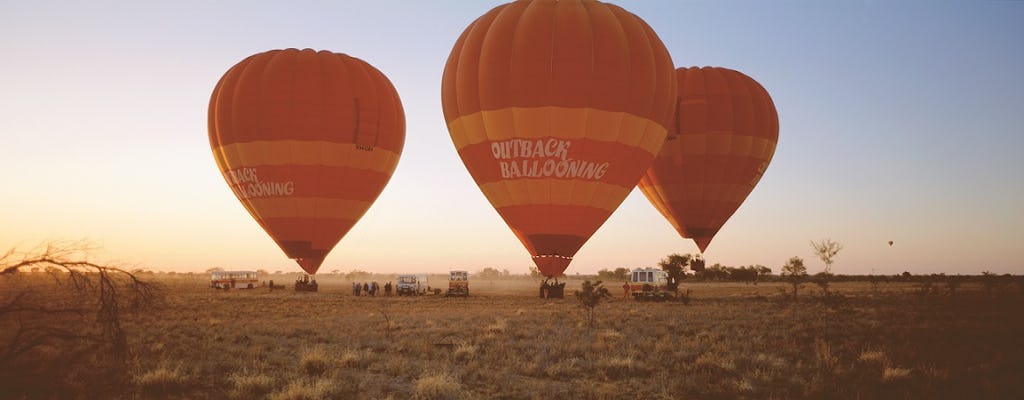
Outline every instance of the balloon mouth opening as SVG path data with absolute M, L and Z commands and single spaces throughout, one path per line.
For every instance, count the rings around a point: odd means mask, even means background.
M 314 275 L 317 271 L 323 262 L 323 258 L 321 257 L 303 258 L 305 257 L 298 257 L 294 259 L 303 271 L 310 275 Z
M 537 255 L 532 257 L 535 261 L 556 262 L 563 260 L 572 261 L 573 257 L 557 255 Z
M 542 255 L 535 255 L 531 257 L 541 273 L 541 274 L 547 277 L 554 277 L 561 276 L 574 257 L 554 254 L 544 254 Z

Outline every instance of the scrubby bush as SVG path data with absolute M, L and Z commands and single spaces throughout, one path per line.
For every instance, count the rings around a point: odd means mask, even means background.
M 602 281 L 598 280 L 592 283 L 590 280 L 585 280 L 581 285 L 581 290 L 575 291 L 575 295 L 581 306 L 585 310 L 588 327 L 593 327 L 594 323 L 594 310 L 601 301 L 612 297 L 608 289 L 603 286 Z
M 793 299 L 796 300 L 798 288 L 807 279 L 807 270 L 802 258 L 798 257 L 791 257 L 781 268 L 781 275 L 793 286 Z

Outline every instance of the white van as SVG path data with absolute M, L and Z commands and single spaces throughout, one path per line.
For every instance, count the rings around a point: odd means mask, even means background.
M 396 285 L 396 292 L 398 296 L 407 295 L 422 295 L 426 294 L 429 288 L 428 281 L 428 276 L 425 274 L 402 274 L 397 276 Z

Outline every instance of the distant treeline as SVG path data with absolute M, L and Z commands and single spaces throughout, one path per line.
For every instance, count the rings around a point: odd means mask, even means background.
M 832 282 L 868 282 L 873 283 L 896 282 L 944 282 L 948 281 L 975 282 L 986 284 L 1000 284 L 1024 281 L 1024 275 L 997 274 L 986 271 L 974 275 L 914 274 L 906 271 L 896 275 L 883 275 L 873 274 L 863 275 L 829 274 L 826 278 Z M 682 280 L 692 282 L 743 282 L 747 283 L 788 281 L 786 277 L 773 273 L 771 268 L 761 265 L 753 265 L 733 267 L 716 263 L 696 271 L 688 268 Z M 533 267 L 527 274 L 513 274 L 507 269 L 487 267 L 480 270 L 470 271 L 470 279 L 492 280 L 497 279 L 523 279 L 542 278 L 541 274 Z M 392 278 L 398 275 L 394 273 L 375 273 L 356 269 L 345 272 L 339 270 L 325 271 L 318 274 L 320 278 L 336 277 L 348 280 L 358 280 Z M 605 282 L 628 281 L 632 268 L 619 267 L 612 269 L 601 269 L 595 274 L 570 273 L 571 278 L 599 279 Z M 272 272 L 260 269 L 257 273 L 271 278 L 275 275 L 299 275 L 298 271 L 286 273 L 280 271 Z M 447 273 L 429 275 L 447 279 Z M 220 268 L 211 268 L 201 275 L 205 275 L 215 270 L 224 270 Z M 822 278 L 821 272 L 808 278 Z M 137 270 L 136 273 L 152 273 L 152 271 Z
M 956 280 L 986 283 L 1007 283 L 1024 280 L 1024 275 L 996 274 L 987 271 L 974 275 L 920 274 L 916 275 L 906 271 L 899 274 L 889 275 L 880 275 L 876 274 L 860 275 L 832 274 L 827 275 L 829 281 L 836 282 L 869 282 L 873 283 L 892 282 L 920 282 Z M 755 265 L 734 267 L 721 265 L 717 263 L 698 271 L 688 271 L 683 281 L 710 282 L 746 282 L 746 283 L 787 281 L 787 277 L 773 274 L 771 269 L 762 265 Z M 628 280 L 631 269 L 625 268 L 615 268 L 614 270 L 602 269 L 595 275 L 599 279 L 610 281 L 623 281 Z

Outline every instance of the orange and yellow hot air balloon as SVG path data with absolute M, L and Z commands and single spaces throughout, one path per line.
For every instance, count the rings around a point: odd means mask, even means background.
M 778 138 L 779 125 L 776 109 L 767 91 L 753 79 L 737 71 L 716 67 L 692 67 L 676 69 L 678 97 L 675 122 L 662 150 L 639 184 L 641 190 L 650 201 L 669 221 L 682 237 L 694 239 L 701 252 L 705 251 L 714 236 L 739 207 L 758 182 L 772 159 Z
M 397 165 L 404 143 L 405 127 L 404 112 L 396 90 L 382 73 L 364 61 L 342 54 L 325 51 L 286 49 L 264 52 L 248 57 L 229 69 L 214 88 L 209 107 L 209 137 L 215 160 L 229 186 L 248 211 L 290 258 L 294 259 L 308 273 L 315 273 L 331 250 L 368 209 L 385 187 Z
M 522 0 L 498 6 L 474 21 L 457 40 L 447 61 L 442 80 L 442 106 L 451 137 L 462 160 L 480 189 L 528 250 L 540 272 L 549 277 L 561 276 L 578 250 L 624 200 L 662 147 L 672 116 L 675 93 L 674 67 L 668 52 L 654 31 L 640 18 L 617 6 L 591 0 Z

